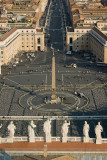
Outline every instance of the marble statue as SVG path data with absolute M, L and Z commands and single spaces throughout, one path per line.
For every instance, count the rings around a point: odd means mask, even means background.
M 90 128 L 88 123 L 87 122 L 86 120 L 83 127 L 83 136 L 84 134 L 83 141 L 85 142 L 89 142 L 89 130 Z
M 68 139 L 67 133 L 68 135 L 68 128 L 70 127 L 67 127 L 71 124 L 69 123 L 71 122 L 67 123 L 66 119 L 64 123 L 63 123 L 61 131 L 62 135 L 62 142 L 67 142 L 67 137 Z
M 96 144 L 101 144 L 102 143 L 102 139 L 101 132 L 103 132 L 103 128 L 100 124 L 100 123 L 99 121 L 97 126 L 96 124 L 95 130 L 96 140 Z
M 36 126 L 33 121 L 33 120 L 29 123 L 28 127 L 28 131 L 29 141 L 31 142 L 35 142 L 35 133 L 34 128 L 36 128 Z
M 43 130 L 45 134 L 46 142 L 51 142 L 51 120 L 48 119 L 48 120 L 44 122 Z
M 2 124 L 1 123 L 0 128 L 2 128 Z
M 15 132 L 16 128 L 16 127 L 13 122 L 14 121 L 11 121 L 7 128 L 8 128 L 9 133 L 9 137 L 12 137 L 10 138 L 14 137 Z

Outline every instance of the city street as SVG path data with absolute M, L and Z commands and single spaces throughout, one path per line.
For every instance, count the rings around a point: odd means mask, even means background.
M 48 41 L 48 47 L 51 47 L 55 49 L 56 50 L 60 50 L 62 53 L 63 49 L 63 44 L 64 46 L 63 36 L 65 29 L 64 25 L 63 24 L 62 13 L 62 9 L 61 2 L 59 0 L 57 1 L 55 0 L 51 5 L 49 12 L 48 23 L 46 27 L 46 29 L 50 35 L 50 38 L 49 36 L 47 43 Z

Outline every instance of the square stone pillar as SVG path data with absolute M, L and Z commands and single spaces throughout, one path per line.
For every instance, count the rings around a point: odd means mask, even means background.
M 68 139 L 68 137 L 62 137 L 62 141 L 63 143 L 67 143 Z
M 102 144 L 102 138 L 98 138 L 100 139 L 96 139 L 96 144 Z
M 29 137 L 29 142 L 35 142 L 35 137 Z
M 47 157 L 47 144 L 44 144 L 44 157 Z
M 89 137 L 83 137 L 83 141 L 84 143 L 88 143 L 89 141 Z
M 46 137 L 46 141 L 47 143 L 51 143 L 51 137 Z
M 7 137 L 7 143 L 13 143 L 14 142 L 13 139 L 15 137 Z

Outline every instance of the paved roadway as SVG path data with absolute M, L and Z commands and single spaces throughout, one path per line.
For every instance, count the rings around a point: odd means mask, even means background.
M 106 88 L 105 84 L 107 83 L 107 79 L 106 68 L 99 68 L 95 66 L 90 66 L 86 65 L 90 62 L 83 60 L 82 56 L 78 54 L 78 55 L 67 56 L 64 58 L 63 54 L 59 53 L 60 52 L 55 52 L 56 62 L 56 80 L 57 90 L 58 90 L 62 87 L 63 91 L 65 89 L 69 90 L 73 93 L 74 91 L 83 93 L 89 98 L 90 102 L 88 106 L 83 110 L 70 114 L 77 115 L 93 115 L 100 114 L 100 116 L 103 112 L 104 116 L 107 112 L 106 107 L 107 103 Z M 26 93 L 31 90 L 34 90 L 36 86 L 36 88 L 40 88 L 50 87 L 51 83 L 51 69 L 52 55 L 50 52 L 44 53 L 46 52 L 35 52 L 35 58 L 32 58 L 32 61 L 30 62 L 26 55 L 26 53 L 21 56 L 20 59 L 23 59 L 23 63 L 19 63 L 16 67 L 12 67 L 11 69 L 7 69 L 7 73 L 11 73 L 1 77 L 0 82 L 1 80 L 1 85 L 6 85 L 10 87 L 14 86 L 16 89 L 14 94 L 14 88 L 10 89 L 6 88 L 2 90 L 2 93 L 0 98 L 1 110 L 1 116 L 4 115 L 28 115 L 39 115 L 35 112 L 37 111 L 33 112 L 28 110 L 25 111 L 21 108 L 19 112 L 14 112 L 13 108 L 11 107 L 15 106 L 17 110 L 19 106 L 20 107 L 18 103 L 18 98 L 19 100 L 20 96 Z M 64 67 L 64 63 L 69 64 L 73 62 L 77 64 L 77 68 L 68 68 Z M 6 102 L 5 103 L 7 95 L 8 97 L 8 102 Z M 6 69 L 2 69 L 2 72 L 6 73 L 5 72 Z M 29 89 L 22 89 L 20 88 L 25 88 L 24 87 Z M 1 109 L 5 106 L 5 109 Z
M 62 51 L 63 49 L 63 28 L 64 30 L 63 26 L 62 15 L 60 2 L 59 0 L 55 1 L 57 0 L 53 1 L 53 2 L 50 8 L 49 13 L 50 13 L 48 18 L 49 18 L 48 24 L 47 25 L 47 26 L 46 30 L 47 28 L 49 35 L 50 33 L 50 38 L 47 40 L 50 40 L 50 43 L 48 43 L 49 48 L 50 46 L 57 50 L 58 50 L 58 49 Z

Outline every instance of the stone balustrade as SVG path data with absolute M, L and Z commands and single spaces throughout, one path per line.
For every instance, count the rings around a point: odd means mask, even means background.
M 28 137 L 14 137 L 12 138 L 8 137 L 4 138 L 0 137 L 0 143 L 3 144 L 1 143 L 6 143 L 21 142 L 28 142 Z M 83 137 L 67 137 L 67 142 L 83 142 Z M 51 142 L 56 141 L 54 142 L 60 141 L 58 142 L 62 141 L 62 137 L 51 137 Z M 35 137 L 35 142 L 41 142 L 45 141 L 45 138 L 43 137 Z M 89 143 L 95 143 L 96 139 L 97 138 L 89 138 Z M 107 138 L 102 138 L 102 143 L 107 143 Z

